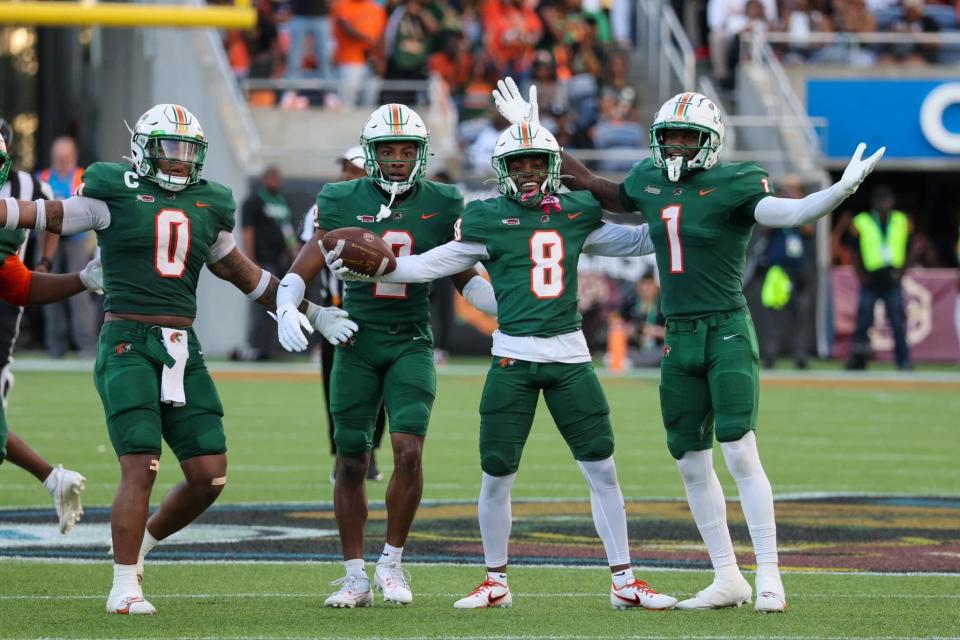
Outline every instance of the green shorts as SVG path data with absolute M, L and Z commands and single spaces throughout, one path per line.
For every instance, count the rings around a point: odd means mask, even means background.
M 485 382 L 480 407 L 481 420 L 480 439 L 481 468 L 491 476 L 504 476 L 517 472 L 525 443 L 530 433 L 541 390 L 554 421 L 576 460 L 581 461 L 603 460 L 611 456 L 614 450 L 614 441 L 607 400 L 591 363 L 536 363 L 495 356 Z
M 334 440 L 338 451 L 349 457 L 363 456 L 371 447 L 377 415 L 382 402 L 385 408 L 391 433 L 407 433 L 425 436 L 436 394 L 436 376 L 433 355 L 433 334 L 429 323 L 390 325 L 360 323 L 360 328 L 352 342 L 336 347 L 330 385 L 330 406 L 334 424 Z
M 226 450 L 225 438 L 222 424 L 223 408 L 216 389 L 204 363 L 200 344 L 193 330 L 187 328 L 189 355 L 184 374 L 185 406 L 177 407 L 160 401 L 161 370 L 164 364 L 173 362 L 162 343 L 160 327 L 123 320 L 104 323 L 100 333 L 94 375 L 95 386 L 102 400 L 111 442 L 118 456 L 142 453 L 161 454 L 161 440 L 165 440 L 179 461 L 202 455 L 223 454 Z
M 756 334 L 749 312 L 745 309 L 714 314 L 693 320 L 668 320 L 661 369 L 660 397 L 662 414 L 670 453 L 677 460 L 687 452 L 711 449 L 715 430 L 718 442 L 736 441 L 749 431 L 756 429 L 759 394 L 758 348 Z

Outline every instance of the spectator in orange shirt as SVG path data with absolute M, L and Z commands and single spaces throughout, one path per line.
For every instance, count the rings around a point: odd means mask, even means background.
M 522 84 L 529 80 L 536 47 L 543 35 L 543 25 L 539 16 L 524 0 L 485 0 L 482 9 L 484 27 L 486 34 L 486 51 L 496 65 L 501 75 L 512 75 L 520 80 Z
M 331 9 L 336 50 L 335 61 L 338 68 L 340 100 L 345 107 L 371 106 L 378 91 L 384 65 L 383 56 L 383 37 L 388 18 L 384 8 L 372 0 L 336 0 Z
M 463 33 L 458 31 L 451 31 L 443 35 L 443 48 L 430 56 L 428 63 L 429 73 L 440 75 L 448 85 L 452 94 L 460 94 L 470 82 L 474 64 L 473 57 L 470 52 Z

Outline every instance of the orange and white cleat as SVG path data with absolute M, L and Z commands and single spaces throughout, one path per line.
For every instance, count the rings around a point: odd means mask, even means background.
M 499 607 L 508 607 L 512 606 L 512 596 L 508 585 L 503 583 L 497 582 L 489 577 L 470 593 L 470 594 L 454 603 L 454 608 L 461 609 L 469 609 Z
M 619 588 L 612 584 L 610 594 L 611 606 L 616 609 L 625 609 L 633 607 L 639 607 L 652 610 L 664 610 L 673 608 L 677 603 L 677 599 L 667 595 L 661 594 L 653 589 L 644 581 L 633 579 Z
M 340 586 L 339 590 L 327 598 L 324 603 L 325 607 L 344 608 L 369 607 L 373 605 L 374 600 L 370 580 L 365 576 L 354 576 L 347 575 L 330 583 L 335 586 Z
M 112 591 L 106 603 L 106 611 L 111 614 L 130 615 L 149 615 L 156 614 L 156 610 L 154 606 L 143 598 L 142 593 L 138 593 L 116 594 Z

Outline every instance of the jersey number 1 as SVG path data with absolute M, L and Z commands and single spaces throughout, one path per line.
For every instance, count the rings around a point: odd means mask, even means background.
M 414 240 L 412 236 L 408 231 L 396 230 L 387 230 L 382 236 L 383 239 L 397 257 L 409 256 L 413 254 Z M 378 298 L 405 299 L 408 297 L 408 284 L 386 283 L 375 283 L 373 297 Z
M 184 211 L 175 209 L 162 209 L 157 213 L 155 221 L 155 268 L 161 277 L 168 278 L 181 278 L 185 270 L 190 246 L 190 221 Z
M 679 228 L 682 206 L 678 204 L 673 204 L 662 209 L 661 214 L 661 218 L 664 222 L 669 243 L 670 261 L 670 273 L 683 273 L 683 251 L 679 232 Z
M 564 273 L 562 262 L 565 254 L 562 236 L 556 230 L 543 230 L 534 232 L 529 241 L 530 249 L 530 258 L 534 265 L 531 270 L 531 290 L 538 299 L 548 299 L 557 298 L 563 293 L 564 287 L 563 277 Z

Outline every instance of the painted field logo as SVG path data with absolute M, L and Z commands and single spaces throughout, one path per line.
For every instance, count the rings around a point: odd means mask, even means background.
M 781 564 L 786 570 L 812 571 L 935 572 L 960 573 L 960 499 L 915 497 L 836 497 L 778 500 L 777 509 Z M 156 548 L 150 557 L 172 561 L 237 560 L 312 561 L 341 559 L 332 505 L 252 505 L 215 507 L 194 524 Z M 510 560 L 516 564 L 603 565 L 603 550 L 595 531 L 588 501 L 514 501 Z M 89 508 L 82 522 L 68 537 L 59 535 L 51 509 L 0 509 L 0 556 L 105 560 L 109 533 L 109 509 Z M 638 566 L 709 569 L 709 561 L 685 502 L 676 499 L 627 502 L 630 535 L 636 546 L 630 552 Z M 403 556 L 417 562 L 483 563 L 482 549 L 473 502 L 434 502 L 422 504 Z M 743 567 L 753 563 L 749 534 L 738 505 L 732 504 L 728 512 L 736 549 Z M 376 556 L 386 528 L 383 505 L 371 505 L 366 554 Z

